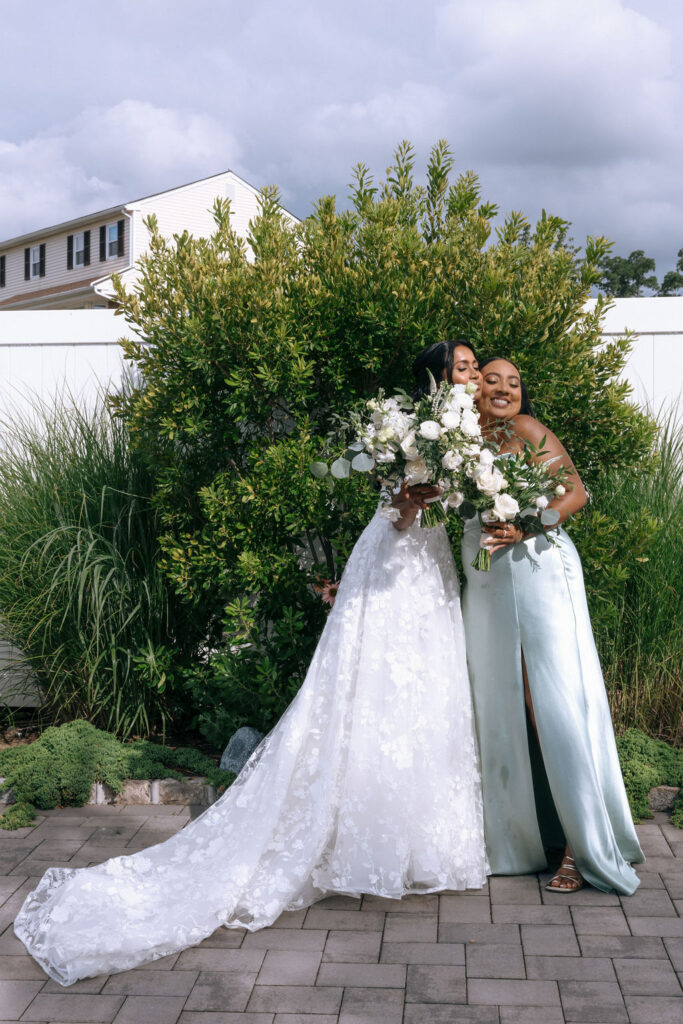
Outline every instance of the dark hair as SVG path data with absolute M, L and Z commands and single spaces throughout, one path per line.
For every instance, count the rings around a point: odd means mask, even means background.
M 446 372 L 446 378 L 449 383 L 452 379 L 454 360 L 454 352 L 457 347 L 467 347 L 477 360 L 476 351 L 471 343 L 465 339 L 457 338 L 435 343 L 421 351 L 415 359 L 412 366 L 412 371 L 416 384 L 412 397 L 416 401 L 428 393 L 430 388 L 429 371 L 438 384 L 443 378 L 444 369 Z
M 485 358 L 480 362 L 479 369 L 483 372 L 485 366 L 494 361 L 499 360 L 503 360 L 511 364 L 517 371 L 520 377 L 521 395 L 521 402 L 520 413 L 535 418 L 535 414 L 533 405 L 529 397 L 527 388 L 518 366 L 509 358 L 505 356 L 494 355 Z

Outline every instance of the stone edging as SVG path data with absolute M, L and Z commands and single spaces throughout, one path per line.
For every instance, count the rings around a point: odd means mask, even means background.
M 94 783 L 87 804 L 92 805 L 152 805 L 167 804 L 209 806 L 217 799 L 216 787 L 207 783 L 204 777 L 188 777 L 187 779 L 179 780 L 170 778 L 157 780 L 125 780 L 121 791 L 117 794 L 109 787 L 100 783 Z M 661 786 L 652 789 L 649 794 L 649 806 L 652 811 L 664 811 L 671 810 L 681 790 L 677 787 Z M 0 814 L 9 805 L 15 802 L 12 791 L 0 793 Z

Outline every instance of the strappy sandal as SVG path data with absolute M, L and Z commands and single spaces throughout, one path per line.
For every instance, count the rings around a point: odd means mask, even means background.
M 545 888 L 548 891 L 560 893 L 574 893 L 585 887 L 586 883 L 577 868 L 574 858 L 570 854 L 565 854 L 558 871 Z

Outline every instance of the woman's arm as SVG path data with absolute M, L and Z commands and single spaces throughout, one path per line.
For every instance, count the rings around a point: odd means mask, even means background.
M 518 415 L 511 423 L 518 437 L 523 441 L 528 441 L 538 449 L 543 441 L 543 455 L 532 456 L 533 461 L 543 463 L 553 460 L 551 473 L 562 467 L 569 471 L 565 494 L 553 498 L 549 503 L 548 507 L 556 510 L 560 516 L 559 521 L 545 528 L 550 529 L 563 523 L 572 515 L 584 507 L 587 501 L 587 493 L 579 475 L 568 453 L 555 434 L 533 417 Z M 522 530 L 509 524 L 499 523 L 491 523 L 483 527 L 484 531 L 495 537 L 495 543 L 490 546 L 491 552 L 507 545 L 516 543 L 525 537 Z M 503 535 L 503 528 L 507 525 L 507 529 Z
M 400 518 L 392 523 L 397 531 L 402 531 L 413 525 L 419 511 L 425 508 L 428 503 L 426 499 L 438 496 L 442 492 L 438 486 L 428 485 L 417 485 L 409 486 L 403 483 L 399 491 L 392 495 L 391 505 L 402 513 Z

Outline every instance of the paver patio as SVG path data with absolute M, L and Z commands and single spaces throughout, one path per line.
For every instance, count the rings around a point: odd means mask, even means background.
M 194 948 L 130 972 L 84 980 L 66 989 L 47 979 L 13 935 L 12 921 L 24 898 L 49 865 L 83 866 L 147 847 L 181 829 L 194 813 L 189 807 L 147 806 L 67 808 L 41 814 L 32 828 L 0 833 L 0 1020 L 84 1024 L 360 1024 L 564 1024 L 683 1024 L 683 830 L 675 830 L 664 813 L 638 828 L 648 862 L 639 868 L 642 885 L 635 897 L 623 898 L 589 889 L 565 897 L 544 891 L 545 876 L 497 877 L 483 891 L 410 897 L 400 902 L 368 896 L 360 900 L 334 896 L 305 911 L 283 915 L 273 927 L 255 933 L 222 929 Z

